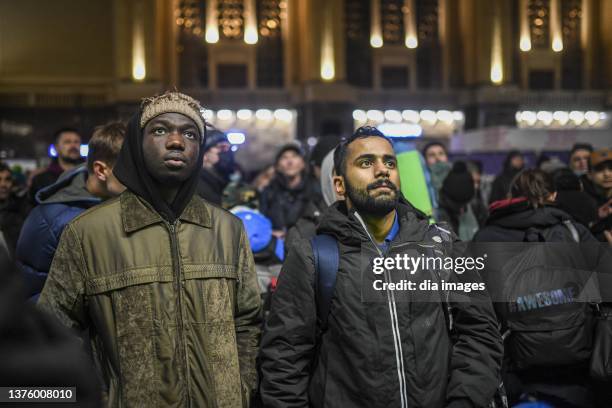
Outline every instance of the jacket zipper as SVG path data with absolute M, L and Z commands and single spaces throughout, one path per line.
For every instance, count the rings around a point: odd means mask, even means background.
M 399 324 L 394 294 L 393 292 L 388 289 L 386 291 L 394 341 L 394 345 L 396 357 L 396 361 L 398 373 L 398 380 L 400 387 L 401 408 L 407 408 L 408 406 L 406 379 L 404 365 L 404 361 L 401 340 L 401 335 L 399 329 Z M 354 213 L 372 244 L 373 244 L 380 257 L 383 257 L 384 255 L 370 234 L 365 223 L 359 214 L 355 211 Z M 387 283 L 391 282 L 390 272 L 386 268 L 384 274 Z M 387 252 L 391 249 L 390 245 Z
M 187 385 L 186 390 L 188 406 L 191 406 L 191 400 L 189 390 L 189 368 L 186 347 L 185 347 L 183 314 L 182 301 L 182 268 L 180 262 L 180 251 L 178 243 L 177 229 L 179 222 L 177 219 L 173 224 L 166 223 L 170 237 L 172 262 L 174 272 L 177 297 L 178 332 L 179 334 L 179 352 L 182 353 L 185 361 L 184 370 L 184 379 Z

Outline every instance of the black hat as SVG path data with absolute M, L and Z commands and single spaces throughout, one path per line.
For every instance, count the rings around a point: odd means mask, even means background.
M 277 164 L 279 160 L 284 153 L 288 151 L 293 151 L 297 154 L 303 158 L 304 157 L 304 153 L 301 147 L 298 145 L 294 143 L 290 143 L 285 145 L 277 152 L 275 159 L 275 164 Z
M 204 152 L 209 150 L 216 145 L 221 142 L 228 142 L 226 134 L 221 131 L 217 129 L 213 129 L 206 132 L 206 140 L 204 146 Z
M 459 204 L 466 204 L 474 197 L 475 193 L 473 178 L 469 172 L 465 163 L 460 161 L 455 162 L 451 170 L 448 174 L 444 181 L 441 189 L 442 193 L 455 202 Z
M 326 136 L 321 138 L 311 152 L 310 155 L 310 163 L 316 166 L 321 166 L 323 160 L 328 153 L 334 149 L 339 144 L 340 140 L 338 137 L 332 136 Z

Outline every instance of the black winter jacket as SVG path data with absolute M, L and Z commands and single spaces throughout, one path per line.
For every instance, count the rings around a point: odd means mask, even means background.
M 263 191 L 260 201 L 260 211 L 271 220 L 274 229 L 279 230 L 288 229 L 295 225 L 300 218 L 313 208 L 315 209 L 324 207 L 323 200 L 320 189 L 320 184 L 314 179 L 304 174 L 301 182 L 296 188 L 289 188 L 283 176 L 277 173 L 269 186 Z
M 453 347 L 440 301 L 415 302 L 412 294 L 405 295 L 409 301 L 392 302 L 390 292 L 380 291 L 378 301 L 362 301 L 362 293 L 373 274 L 367 263 L 362 263 L 362 250 L 367 259 L 379 255 L 354 213 L 349 214 L 343 202 L 337 202 L 324 212 L 317 233 L 333 235 L 338 240 L 340 259 L 334 295 L 332 299 L 327 328 L 319 338 L 315 297 L 313 286 L 314 268 L 312 249 L 308 240 L 301 240 L 290 252 L 283 266 L 262 341 L 261 358 L 262 381 L 260 390 L 264 407 L 369 407 L 412 407 L 435 408 L 447 406 L 486 406 L 496 389 L 502 351 L 501 340 L 488 294 L 483 294 L 480 300 L 455 305 L 455 327 L 457 337 Z M 387 254 L 391 257 L 416 247 L 424 238 L 429 226 L 427 218 L 404 200 L 397 207 L 400 229 Z M 395 282 L 408 277 L 394 270 L 392 278 Z M 427 271 L 412 276 L 422 280 L 428 276 Z

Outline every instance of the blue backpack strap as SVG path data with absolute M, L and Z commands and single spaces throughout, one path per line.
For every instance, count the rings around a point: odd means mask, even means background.
M 317 235 L 311 239 L 311 244 L 313 251 L 315 271 L 314 281 L 314 290 L 317 309 L 317 319 L 322 330 L 326 330 L 332 297 L 334 292 L 337 272 L 339 264 L 339 253 L 338 244 L 335 238 L 329 235 Z

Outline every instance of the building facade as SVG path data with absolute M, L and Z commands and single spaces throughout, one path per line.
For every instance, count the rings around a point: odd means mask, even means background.
M 358 124 L 376 124 L 392 135 L 446 138 L 475 129 L 503 126 L 525 128 L 589 130 L 609 129 L 612 93 L 612 0 L 98 0 L 86 2 L 75 0 L 0 2 L 0 148 L 4 157 L 44 157 L 55 128 L 67 125 L 81 129 L 86 137 L 93 127 L 111 119 L 130 117 L 141 98 L 175 87 L 201 100 L 207 111 L 203 114 L 218 128 L 229 131 L 236 142 L 245 141 L 241 154 L 270 160 L 274 145 L 296 138 L 311 142 L 320 137 L 349 134 Z

